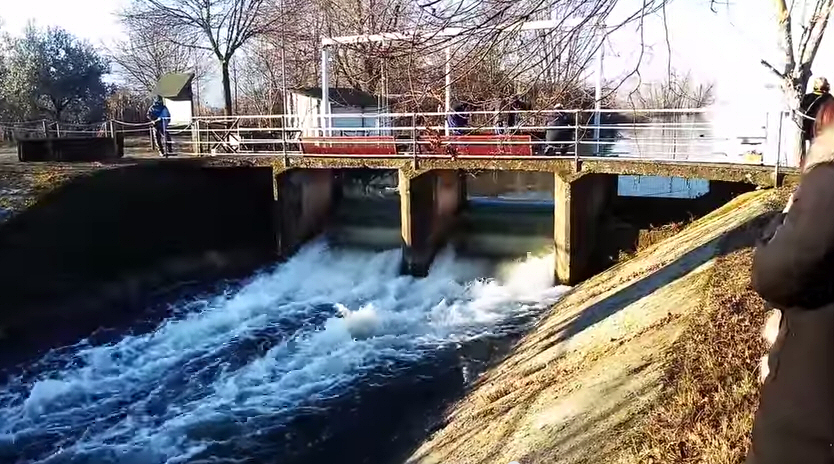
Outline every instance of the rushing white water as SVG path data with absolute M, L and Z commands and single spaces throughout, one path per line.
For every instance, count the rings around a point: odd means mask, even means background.
M 456 259 L 449 251 L 438 256 L 427 279 L 398 276 L 399 251 L 376 253 L 353 250 L 335 250 L 316 242 L 273 271 L 258 276 L 236 292 L 182 305 L 150 334 L 126 335 L 113 343 L 97 346 L 85 342 L 52 353 L 0 387 L 0 461 L 51 463 L 109 462 L 145 464 L 188 461 L 215 443 L 254 436 L 302 411 L 314 410 L 375 373 L 395 377 L 398 370 L 449 344 L 460 343 L 517 326 L 557 299 L 566 288 L 553 286 L 553 256 L 537 257 L 503 266 L 494 278 L 480 278 L 491 271 L 486 262 Z

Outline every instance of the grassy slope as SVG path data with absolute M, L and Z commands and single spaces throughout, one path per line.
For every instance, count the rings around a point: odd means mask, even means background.
M 736 462 L 744 453 L 751 412 L 755 403 L 755 362 L 763 350 L 756 339 L 763 314 L 759 303 L 746 288 L 748 250 L 732 253 L 756 235 L 757 224 L 729 233 L 776 208 L 782 194 L 772 191 L 747 194 L 685 228 L 682 232 L 639 253 L 634 259 L 624 262 L 579 286 L 557 304 L 536 330 L 522 340 L 508 359 L 481 378 L 473 391 L 450 412 L 446 425 L 416 451 L 410 461 L 424 463 L 506 463 L 515 460 L 523 464 L 545 462 L 687 462 L 699 452 L 705 462 Z
M 691 315 L 686 328 L 669 352 L 667 365 L 662 378 L 662 391 L 658 402 L 644 418 L 633 424 L 628 441 L 629 445 L 620 457 L 623 463 L 741 463 L 746 455 L 753 418 L 758 402 L 758 362 L 765 349 L 760 333 L 765 317 L 764 301 L 749 286 L 754 242 L 760 231 L 759 224 L 752 224 L 725 239 L 722 245 L 722 251 L 703 290 L 704 302 L 702 310 Z M 776 206 L 784 203 L 786 191 L 778 191 L 774 202 Z

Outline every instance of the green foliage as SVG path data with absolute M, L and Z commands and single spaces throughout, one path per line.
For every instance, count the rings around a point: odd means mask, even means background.
M 102 77 L 109 72 L 108 65 L 90 44 L 77 38 L 60 28 L 49 28 L 43 31 L 31 25 L 26 30 L 24 36 L 19 38 L 3 37 L 3 46 L 0 50 L 0 95 L 4 95 L 0 103 L 0 111 L 5 113 L 3 119 L 28 120 L 44 117 L 60 121 L 73 122 L 88 122 L 100 120 L 103 116 L 108 89 Z

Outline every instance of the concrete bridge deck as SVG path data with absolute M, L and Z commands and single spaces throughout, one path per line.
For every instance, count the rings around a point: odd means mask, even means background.
M 269 155 L 243 155 L 179 156 L 163 159 L 154 153 L 128 155 L 122 158 L 93 163 L 61 163 L 51 162 L 37 163 L 60 165 L 64 167 L 94 165 L 103 167 L 136 164 L 154 164 L 158 163 L 189 164 L 208 166 L 248 166 L 271 167 L 278 173 L 291 169 L 349 169 L 360 168 L 402 170 L 416 175 L 423 172 L 439 169 L 450 169 L 471 171 L 490 170 L 503 170 L 552 172 L 568 179 L 593 174 L 676 177 L 716 181 L 745 183 L 765 187 L 797 182 L 799 178 L 799 169 L 790 167 L 777 167 L 757 164 L 681 161 L 673 160 L 663 161 L 618 157 L 583 157 L 578 162 L 572 157 L 528 157 L 524 158 L 470 157 L 423 157 L 415 158 L 402 156 L 390 157 L 320 156 L 292 154 L 285 156 L 279 154 Z M 0 164 L 18 164 L 10 155 L 7 159 L 0 159 Z
M 417 174 L 436 169 L 452 169 L 472 171 L 485 170 L 502 170 L 554 172 L 567 180 L 589 174 L 677 177 L 727 182 L 741 182 L 765 187 L 798 180 L 799 172 L 796 168 L 789 168 L 750 164 L 732 163 L 646 160 L 637 158 L 623 158 L 587 157 L 582 159 L 545 157 L 527 158 L 417 158 L 392 157 L 384 158 L 287 156 L 237 156 L 210 156 L 208 163 L 251 163 L 255 165 L 272 165 L 278 172 L 294 168 L 314 169 L 319 168 L 356 168 L 399 169 Z

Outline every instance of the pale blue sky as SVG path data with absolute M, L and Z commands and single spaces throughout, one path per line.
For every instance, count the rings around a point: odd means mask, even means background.
M 698 79 L 716 81 L 720 101 L 750 101 L 763 102 L 762 91 L 766 85 L 777 83 L 758 62 L 763 58 L 778 63 L 779 54 L 776 46 L 774 16 L 771 3 L 758 0 L 731 0 L 731 6 L 720 6 L 718 15 L 709 11 L 709 0 L 674 0 L 668 8 L 667 14 L 672 50 L 672 66 L 680 70 L 691 70 Z M 58 25 L 96 44 L 108 42 L 121 33 L 113 13 L 128 0 L 6 0 L 0 14 L 6 29 L 16 34 L 22 30 L 28 20 L 34 18 L 39 25 Z M 604 74 L 607 79 L 614 79 L 633 68 L 639 49 L 639 35 L 633 27 L 613 34 L 606 49 L 605 69 Z M 658 80 L 665 74 L 667 56 L 660 16 L 646 20 L 645 42 L 651 47 L 644 55 L 641 71 L 645 80 Z M 814 67 L 815 74 L 826 74 L 834 78 L 834 46 L 834 31 L 829 31 Z M 632 10 L 642 3 L 638 0 L 622 0 L 619 11 Z M 211 94 L 220 94 L 212 89 Z

